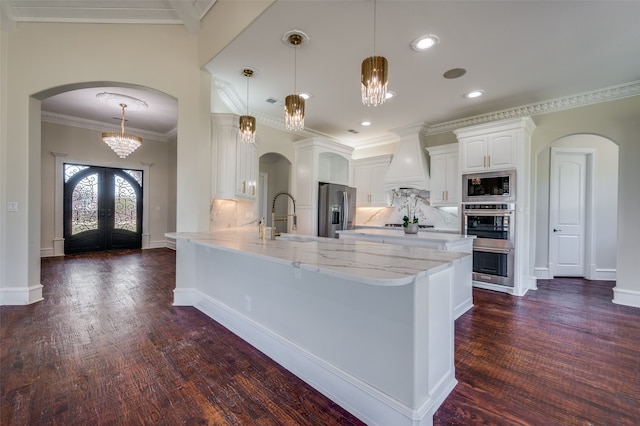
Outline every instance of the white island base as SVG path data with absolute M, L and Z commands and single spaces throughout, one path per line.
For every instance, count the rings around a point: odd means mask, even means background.
M 452 265 L 467 255 L 412 247 L 400 258 L 390 245 L 332 239 L 258 240 L 253 233 L 220 233 L 211 234 L 168 234 L 177 240 L 177 272 L 174 306 L 194 306 L 232 331 L 369 425 L 432 425 L 434 413 L 457 383 L 454 372 L 454 324 L 452 308 Z

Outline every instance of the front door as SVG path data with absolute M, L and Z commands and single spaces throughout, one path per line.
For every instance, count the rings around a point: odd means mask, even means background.
M 585 245 L 587 182 L 588 167 L 587 154 L 583 152 L 564 151 L 560 149 L 552 149 L 550 169 L 550 213 L 549 256 L 552 276 L 566 276 L 585 277 Z
M 141 248 L 142 234 L 142 171 L 70 164 L 64 164 L 64 222 L 65 254 L 118 249 L 130 249 Z

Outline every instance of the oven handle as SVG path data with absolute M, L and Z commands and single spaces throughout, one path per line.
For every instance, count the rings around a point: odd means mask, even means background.
M 512 249 L 510 248 L 500 248 L 494 247 L 478 246 L 474 246 L 472 251 L 485 252 L 501 254 L 508 254 L 510 253 Z

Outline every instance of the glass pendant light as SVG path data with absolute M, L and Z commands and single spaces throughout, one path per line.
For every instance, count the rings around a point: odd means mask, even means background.
M 386 58 L 375 54 L 376 11 L 376 2 L 374 1 L 374 47 L 373 56 L 367 58 L 362 62 L 361 69 L 361 83 L 362 101 L 365 106 L 376 106 L 385 102 L 388 82 L 388 62 Z
M 294 47 L 294 93 L 289 95 L 285 99 L 285 122 L 287 130 L 296 131 L 304 130 L 305 101 L 303 97 L 296 93 L 297 51 L 297 46 L 301 44 L 303 40 L 303 38 L 301 34 L 293 32 L 288 36 L 287 42 Z
M 246 108 L 247 114 L 239 117 L 239 131 L 240 137 L 242 142 L 247 143 L 255 143 L 256 121 L 255 117 L 249 115 L 249 79 L 253 76 L 254 72 L 253 70 L 248 68 L 242 70 L 242 74 L 247 78 L 247 95 Z

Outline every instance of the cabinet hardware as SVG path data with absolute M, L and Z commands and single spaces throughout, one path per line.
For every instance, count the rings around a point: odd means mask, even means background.
M 242 184 L 242 193 L 246 193 L 246 181 L 243 181 Z
M 488 162 L 487 167 L 491 167 L 491 157 L 489 156 L 487 156 L 488 159 L 487 164 Z

